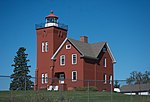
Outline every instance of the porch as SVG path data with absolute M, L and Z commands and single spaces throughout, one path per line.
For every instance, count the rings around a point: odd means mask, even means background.
M 52 91 L 52 90 L 56 91 L 60 90 L 64 91 L 67 90 L 67 84 L 65 84 L 65 73 L 63 72 L 56 72 L 54 76 L 54 79 L 52 79 L 52 83 L 47 87 L 47 90 Z

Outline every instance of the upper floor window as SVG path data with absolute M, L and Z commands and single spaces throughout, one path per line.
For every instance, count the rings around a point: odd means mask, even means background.
M 77 79 L 77 71 L 72 71 L 72 81 L 76 81 Z
M 77 54 L 72 54 L 72 64 L 77 64 Z
M 107 61 L 105 57 L 103 60 L 103 66 L 106 67 L 107 67 Z
M 104 85 L 105 84 L 107 83 L 107 77 L 105 73 L 103 76 Z
M 45 42 L 45 52 L 48 52 L 48 42 Z
M 66 49 L 71 49 L 71 44 L 67 44 L 69 45 L 66 45 Z
M 60 58 L 60 65 L 65 65 L 65 55 L 61 55 Z
M 48 74 L 46 72 L 45 77 L 45 83 L 48 83 Z
M 43 41 L 42 43 L 42 51 L 43 53 L 45 49 L 45 45 Z
M 48 42 L 42 42 L 42 52 L 48 52 Z
M 44 80 L 45 80 L 44 74 L 42 74 L 42 79 L 41 77 L 42 81 L 42 84 L 44 84 Z

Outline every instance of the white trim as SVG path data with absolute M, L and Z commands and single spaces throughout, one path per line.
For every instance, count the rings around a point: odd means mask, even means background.
M 72 64 L 76 64 L 77 64 L 77 54 L 73 54 L 72 55 Z M 76 60 L 75 63 L 74 62 L 73 58 L 74 56 L 75 55 Z
M 77 81 L 77 71 L 76 71 L 72 71 L 72 81 L 76 81 Z M 73 74 L 75 72 L 76 74 L 76 79 L 74 80 L 73 77 L 74 77 Z
M 85 55 L 82 53 L 83 52 L 79 50 L 74 44 L 75 43 L 73 43 L 68 39 L 72 44 L 79 52 L 79 54 L 80 52 L 83 57 Z
M 68 39 L 70 43 L 71 42 L 72 45 L 84 56 L 84 55 L 72 42 L 67 38 L 66 38 L 57 50 L 53 55 L 51 58 L 53 60 L 54 60 L 56 56 L 65 43 Z
M 51 58 L 53 60 L 54 60 L 56 56 L 65 43 L 68 39 L 71 43 L 72 44 L 73 44 L 78 51 L 84 56 L 84 55 L 72 42 L 67 38 L 66 38 L 56 51 Z M 110 55 L 113 63 L 116 63 L 116 61 L 112 53 L 112 51 L 111 51 L 109 46 L 107 42 L 106 43 L 108 50 L 108 52 Z
M 108 53 L 109 53 L 114 64 L 115 62 L 116 64 L 116 61 L 112 53 L 112 51 L 111 51 L 109 46 L 107 42 L 106 44 L 108 49 Z
M 44 52 L 45 46 L 44 42 L 41 43 L 42 47 L 41 45 L 42 51 L 43 52 Z
M 59 47 L 56 52 L 55 52 L 51 58 L 53 61 L 55 58 L 55 57 L 63 46 L 67 40 L 67 37 Z
M 46 73 L 45 76 L 45 83 L 48 83 L 48 73 Z
M 65 55 L 61 55 L 60 58 L 60 65 L 63 66 L 65 65 Z M 62 59 L 64 59 L 64 62 L 62 64 Z
M 107 75 L 105 73 L 103 77 L 104 77 L 104 84 L 108 83 L 107 82 Z
M 48 41 L 46 41 L 45 44 L 45 52 L 48 52 Z
M 66 47 L 66 49 L 71 49 L 71 44 L 67 44 Z M 69 47 L 68 48 L 68 46 L 69 46 Z
M 44 84 L 44 82 L 45 78 L 43 72 L 42 74 L 41 83 Z
M 110 79 L 108 80 L 110 80 L 109 84 L 112 84 L 112 75 L 109 76 Z
M 107 59 L 105 58 L 103 59 L 104 63 L 103 61 L 104 65 L 105 69 L 107 66 Z

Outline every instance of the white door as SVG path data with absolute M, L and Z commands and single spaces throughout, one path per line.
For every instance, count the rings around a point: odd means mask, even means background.
M 64 74 L 60 74 L 59 76 L 60 84 L 64 84 Z

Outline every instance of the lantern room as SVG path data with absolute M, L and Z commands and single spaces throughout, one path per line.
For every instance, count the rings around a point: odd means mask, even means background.
M 58 27 L 58 16 L 54 15 L 53 11 L 51 10 L 50 14 L 44 18 L 46 19 L 45 27 L 55 26 Z

